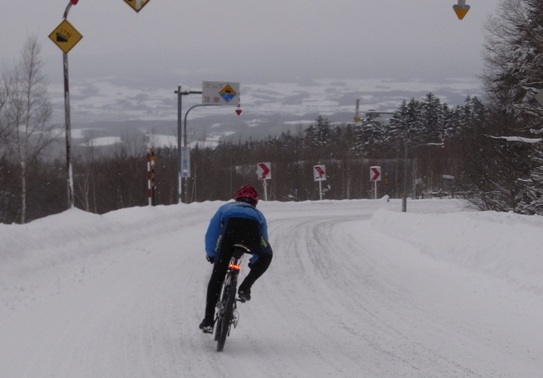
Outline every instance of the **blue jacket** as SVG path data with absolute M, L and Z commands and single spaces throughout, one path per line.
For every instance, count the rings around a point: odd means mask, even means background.
M 223 230 L 223 226 L 228 218 L 242 218 L 256 220 L 260 225 L 260 233 L 263 238 L 265 243 L 268 244 L 268 238 L 267 223 L 263 214 L 255 207 L 247 203 L 239 201 L 231 202 L 222 205 L 211 219 L 205 237 L 205 247 L 206 255 L 210 257 L 214 257 L 217 255 L 218 243 Z M 252 255 L 251 262 L 255 262 L 258 256 Z

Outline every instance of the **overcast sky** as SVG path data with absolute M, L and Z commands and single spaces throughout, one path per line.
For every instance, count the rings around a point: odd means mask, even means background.
M 203 80 L 240 82 L 242 93 L 244 86 L 258 85 L 259 90 L 265 90 L 268 83 L 284 83 L 296 86 L 308 86 L 316 79 L 329 79 L 342 81 L 379 80 L 430 82 L 445 83 L 449 78 L 474 84 L 465 90 L 469 96 L 479 84 L 477 77 L 483 68 L 482 49 L 485 22 L 491 14 L 495 14 L 499 0 L 465 1 L 472 7 L 463 21 L 458 20 L 452 8 L 456 0 L 377 0 L 373 1 L 337 0 L 231 0 L 150 0 L 138 14 L 122 0 L 82 0 L 69 11 L 68 21 L 83 35 L 83 39 L 69 52 L 70 79 L 76 96 L 71 103 L 77 108 L 77 101 L 109 88 L 109 95 L 114 95 L 115 88 L 125 88 L 117 95 L 162 93 L 176 103 L 173 92 L 179 84 L 198 90 Z M 20 53 L 28 36 L 36 35 L 42 48 L 42 58 L 55 102 L 62 102 L 62 51 L 47 37 L 61 21 L 68 0 L 27 1 L 0 0 L 0 65 L 5 69 L 13 66 L 20 58 Z

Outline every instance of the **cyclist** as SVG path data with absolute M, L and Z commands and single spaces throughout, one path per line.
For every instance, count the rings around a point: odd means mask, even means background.
M 239 287 L 238 292 L 239 299 L 244 302 L 251 300 L 251 289 L 256 280 L 267 270 L 271 262 L 273 254 L 272 249 L 268 241 L 266 217 L 256 208 L 259 198 L 257 192 L 250 184 L 245 184 L 234 197 L 235 201 L 222 205 L 211 219 L 205 237 L 205 245 L 206 259 L 213 264 L 213 270 L 208 284 L 206 301 L 205 316 L 199 327 L 205 333 L 212 333 L 214 320 L 215 306 L 220 296 L 220 292 L 233 251 L 232 244 L 241 243 L 251 250 L 252 256 L 249 261 L 250 271 Z

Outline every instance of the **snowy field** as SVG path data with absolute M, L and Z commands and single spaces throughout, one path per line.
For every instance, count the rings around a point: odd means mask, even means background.
M 401 201 L 356 200 L 293 203 L 270 202 L 259 205 L 268 219 L 274 259 L 268 272 L 254 285 L 252 301 L 239 305 L 240 321 L 221 354 L 216 352 L 213 337 L 199 332 L 198 325 L 203 316 L 205 291 L 211 268 L 204 258 L 203 238 L 209 219 L 221 202 L 125 209 L 100 216 L 74 209 L 23 225 L 0 225 L 0 377 L 132 378 L 227 377 L 514 377 L 543 377 L 543 218 L 503 213 L 469 211 L 460 200 L 428 200 L 408 201 L 408 213 L 401 213 Z

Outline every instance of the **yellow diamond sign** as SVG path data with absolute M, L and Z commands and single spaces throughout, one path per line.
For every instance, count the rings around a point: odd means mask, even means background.
M 138 12 L 150 1 L 148 0 L 124 0 L 127 4 L 133 8 L 136 12 Z
M 49 36 L 49 37 L 64 53 L 68 53 L 83 37 L 67 20 L 63 20 L 57 27 Z

